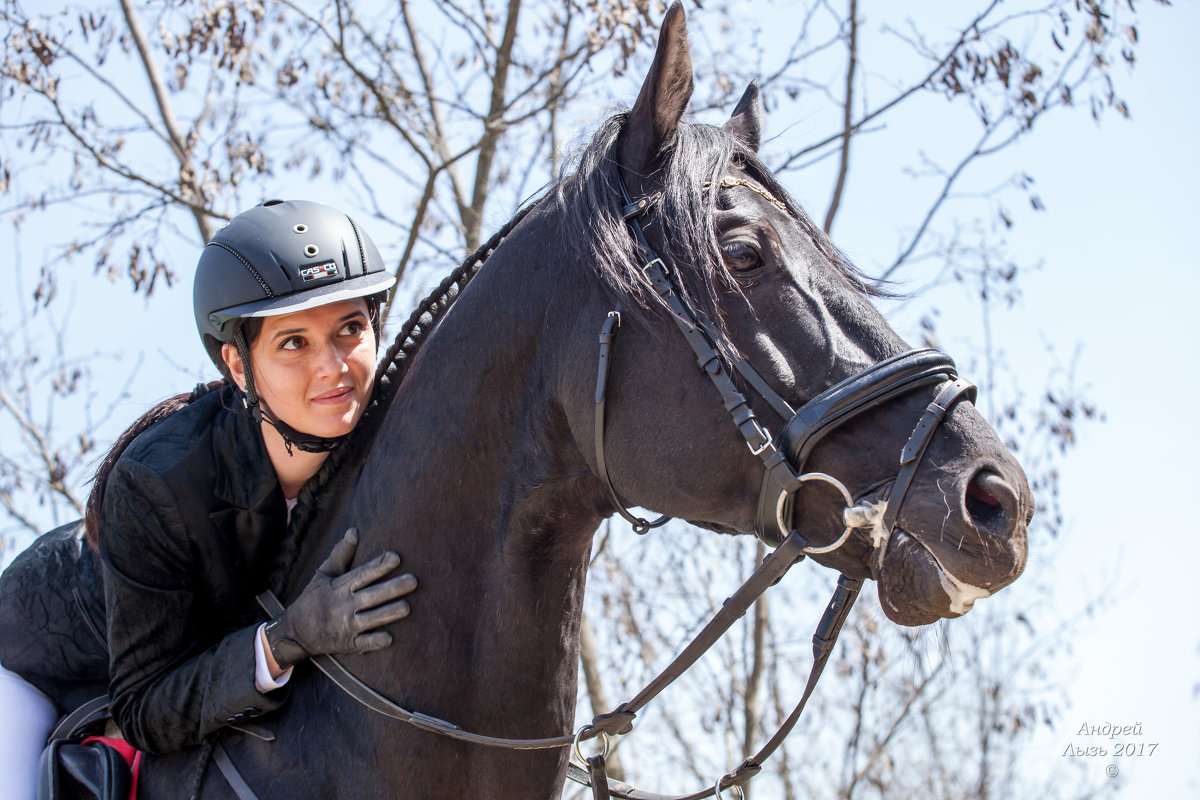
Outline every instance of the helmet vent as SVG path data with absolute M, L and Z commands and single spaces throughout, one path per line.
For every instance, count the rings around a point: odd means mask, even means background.
M 308 232 L 308 226 L 304 223 L 298 223 L 293 226 L 294 233 L 302 234 Z
M 316 256 L 319 252 L 319 248 L 314 244 L 307 244 L 304 249 L 304 253 L 306 256 L 311 258 Z

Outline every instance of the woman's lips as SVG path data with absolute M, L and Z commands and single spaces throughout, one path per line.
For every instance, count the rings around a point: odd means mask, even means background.
M 354 395 L 354 387 L 345 386 L 324 392 L 312 398 L 311 402 L 318 404 L 338 404 L 346 401 Z

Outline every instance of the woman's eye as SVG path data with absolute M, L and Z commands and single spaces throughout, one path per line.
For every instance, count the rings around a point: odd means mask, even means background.
M 280 344 L 280 350 L 299 350 L 304 346 L 305 342 L 303 338 L 297 335 L 296 335 L 285 338 Z
M 346 336 L 359 336 L 365 329 L 365 325 L 361 321 L 355 320 L 345 324 L 339 332 L 339 335 Z
M 757 250 L 751 245 L 744 243 L 735 243 L 722 246 L 721 251 L 726 268 L 732 272 L 738 273 L 752 271 L 762 266 L 764 262 Z

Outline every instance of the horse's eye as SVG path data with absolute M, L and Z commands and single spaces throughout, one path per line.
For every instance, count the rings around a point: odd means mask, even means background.
M 732 243 L 721 247 L 722 255 L 726 268 L 732 272 L 739 273 L 750 272 L 762 266 L 763 261 L 758 251 L 752 246 L 746 243 Z

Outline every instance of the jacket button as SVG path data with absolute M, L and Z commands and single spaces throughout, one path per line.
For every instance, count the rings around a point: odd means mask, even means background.
M 237 722 L 237 720 L 235 716 L 231 716 L 226 718 L 226 722 L 231 724 Z
M 261 710 L 255 707 L 246 707 L 242 712 L 245 716 L 253 718 L 261 714 Z

